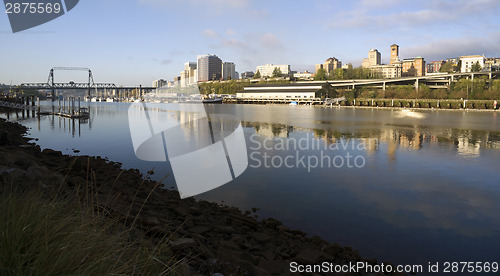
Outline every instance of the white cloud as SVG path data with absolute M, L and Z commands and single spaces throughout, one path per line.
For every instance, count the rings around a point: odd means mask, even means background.
M 218 38 L 219 36 L 215 30 L 210 29 L 206 29 L 202 32 L 203 36 L 204 36 L 208 38 Z
M 458 57 L 464 55 L 478 54 L 481 55 L 483 54 L 487 57 L 500 57 L 500 49 L 496 46 L 500 44 L 500 32 L 492 33 L 484 37 L 464 37 L 449 39 L 434 40 L 430 42 L 401 49 L 402 54 L 407 57 L 414 56 L 422 56 L 427 60 L 425 61 L 438 60 L 453 57 Z
M 234 48 L 245 48 L 247 47 L 245 43 L 237 39 L 232 38 L 230 39 L 226 39 L 222 40 L 221 44 L 223 47 Z
M 167 8 L 173 11 L 178 12 L 183 9 L 200 11 L 207 15 L 219 15 L 230 10 L 243 10 L 249 7 L 249 0 L 186 0 L 182 1 L 164 0 L 138 0 L 140 4 L 149 5 L 157 7 Z
M 237 33 L 232 29 L 227 29 L 226 31 L 226 35 L 231 36 L 233 36 Z
M 280 39 L 274 34 L 272 33 L 267 33 L 263 35 L 262 35 L 260 39 L 261 44 L 264 48 L 272 50 L 278 49 L 283 47 L 283 46 Z
M 337 12 L 328 20 L 327 25 L 330 28 L 339 28 L 360 29 L 370 32 L 374 31 L 401 30 L 406 30 L 410 28 L 414 30 L 426 26 L 434 27 L 442 29 L 448 25 L 455 25 L 459 24 L 465 27 L 470 27 L 469 22 L 473 21 L 476 26 L 481 23 L 485 14 L 497 12 L 500 6 L 500 1 L 496 0 L 490 0 L 468 1 L 464 0 L 448 1 L 438 0 L 424 1 L 420 4 L 417 3 L 417 8 L 409 5 L 405 7 L 404 2 L 398 2 L 391 0 L 388 4 L 381 0 L 361 0 L 350 10 Z M 393 9 L 381 14 L 373 7 L 387 7 L 392 5 Z

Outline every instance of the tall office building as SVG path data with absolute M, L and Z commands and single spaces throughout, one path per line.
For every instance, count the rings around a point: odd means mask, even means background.
M 391 65 L 395 63 L 395 62 L 399 62 L 399 46 L 397 44 L 393 44 L 392 46 L 391 44 L 391 50 L 390 63 Z
M 152 86 L 155 88 L 159 88 L 167 85 L 167 81 L 166 81 L 163 79 L 157 79 L 159 80 L 155 80 L 152 82 Z
M 207 81 L 213 80 L 217 80 L 221 79 L 222 75 L 222 60 L 215 55 L 201 55 L 197 57 L 197 65 L 198 81 L 202 82 Z
M 236 77 L 235 64 L 232 62 L 222 62 L 222 78 L 225 80 L 234 79 L 238 79 L 237 75 Z
M 342 68 L 342 62 L 337 59 L 338 58 L 332 57 L 330 58 L 329 58 L 323 63 L 325 64 L 319 64 L 315 65 L 315 68 L 316 72 L 320 69 L 324 69 L 327 75 L 332 71 L 333 71 L 338 68 Z
M 379 53 L 377 49 L 370 49 L 368 54 L 368 58 L 364 58 L 362 63 L 362 67 L 365 68 L 369 68 L 373 66 L 380 65 L 381 65 L 381 56 L 380 51 Z
M 184 65 L 184 70 L 180 72 L 181 80 L 181 87 L 183 87 L 197 83 L 197 78 L 195 75 L 197 66 L 197 62 L 186 62 Z
M 330 74 L 330 72 L 342 67 L 342 62 L 335 58 L 336 57 L 330 57 L 332 58 L 328 58 L 323 65 L 323 69 L 325 70 L 327 74 Z
M 381 53 L 376 49 L 372 49 L 369 51 L 368 58 L 371 66 L 378 65 L 382 64 L 381 63 Z

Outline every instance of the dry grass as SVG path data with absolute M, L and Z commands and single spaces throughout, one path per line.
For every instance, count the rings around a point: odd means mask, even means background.
M 0 275 L 171 275 L 178 274 L 176 270 L 179 266 L 168 246 L 168 241 L 165 237 L 160 243 L 154 246 L 147 239 L 129 240 L 131 228 L 124 229 L 123 224 L 106 216 L 97 214 L 90 205 L 79 203 L 72 203 L 59 197 L 49 200 L 42 198 L 37 192 L 25 193 L 5 192 L 0 198 Z

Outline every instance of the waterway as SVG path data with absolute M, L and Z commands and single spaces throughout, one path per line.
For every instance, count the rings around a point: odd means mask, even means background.
M 238 207 L 247 210 L 257 206 L 259 217 L 276 217 L 288 226 L 359 250 L 361 255 L 402 264 L 421 264 L 427 266 L 428 262 L 447 261 L 500 261 L 500 112 L 487 112 L 432 110 L 414 111 L 271 105 L 226 105 L 214 107 L 218 113 L 229 115 L 232 120 L 243 127 L 248 165 L 245 171 L 231 182 L 195 197 Z M 136 168 L 144 172 L 154 169 L 155 173 L 152 177 L 159 180 L 169 175 L 165 181 L 167 187 L 176 189 L 175 175 L 169 162 L 145 161 L 137 158 L 130 135 L 134 132 L 129 116 L 130 103 L 84 103 L 90 109 L 90 119 L 73 121 L 55 116 L 25 117 L 9 114 L 10 121 L 17 121 L 30 128 L 30 136 L 38 138 L 37 143 L 43 148 L 50 148 L 74 155 L 98 155 L 123 163 L 124 168 Z M 186 109 L 169 114 L 183 124 L 182 130 L 185 135 L 172 143 L 180 145 L 197 137 L 199 128 L 196 124 L 186 124 L 194 113 Z

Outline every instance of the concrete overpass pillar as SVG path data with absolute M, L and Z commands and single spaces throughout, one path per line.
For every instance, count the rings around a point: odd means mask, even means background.
M 386 83 L 384 80 L 383 85 L 383 89 L 385 92 L 386 88 Z
M 417 79 L 416 77 L 415 84 L 415 90 L 417 90 L 418 92 L 419 81 L 418 77 Z

